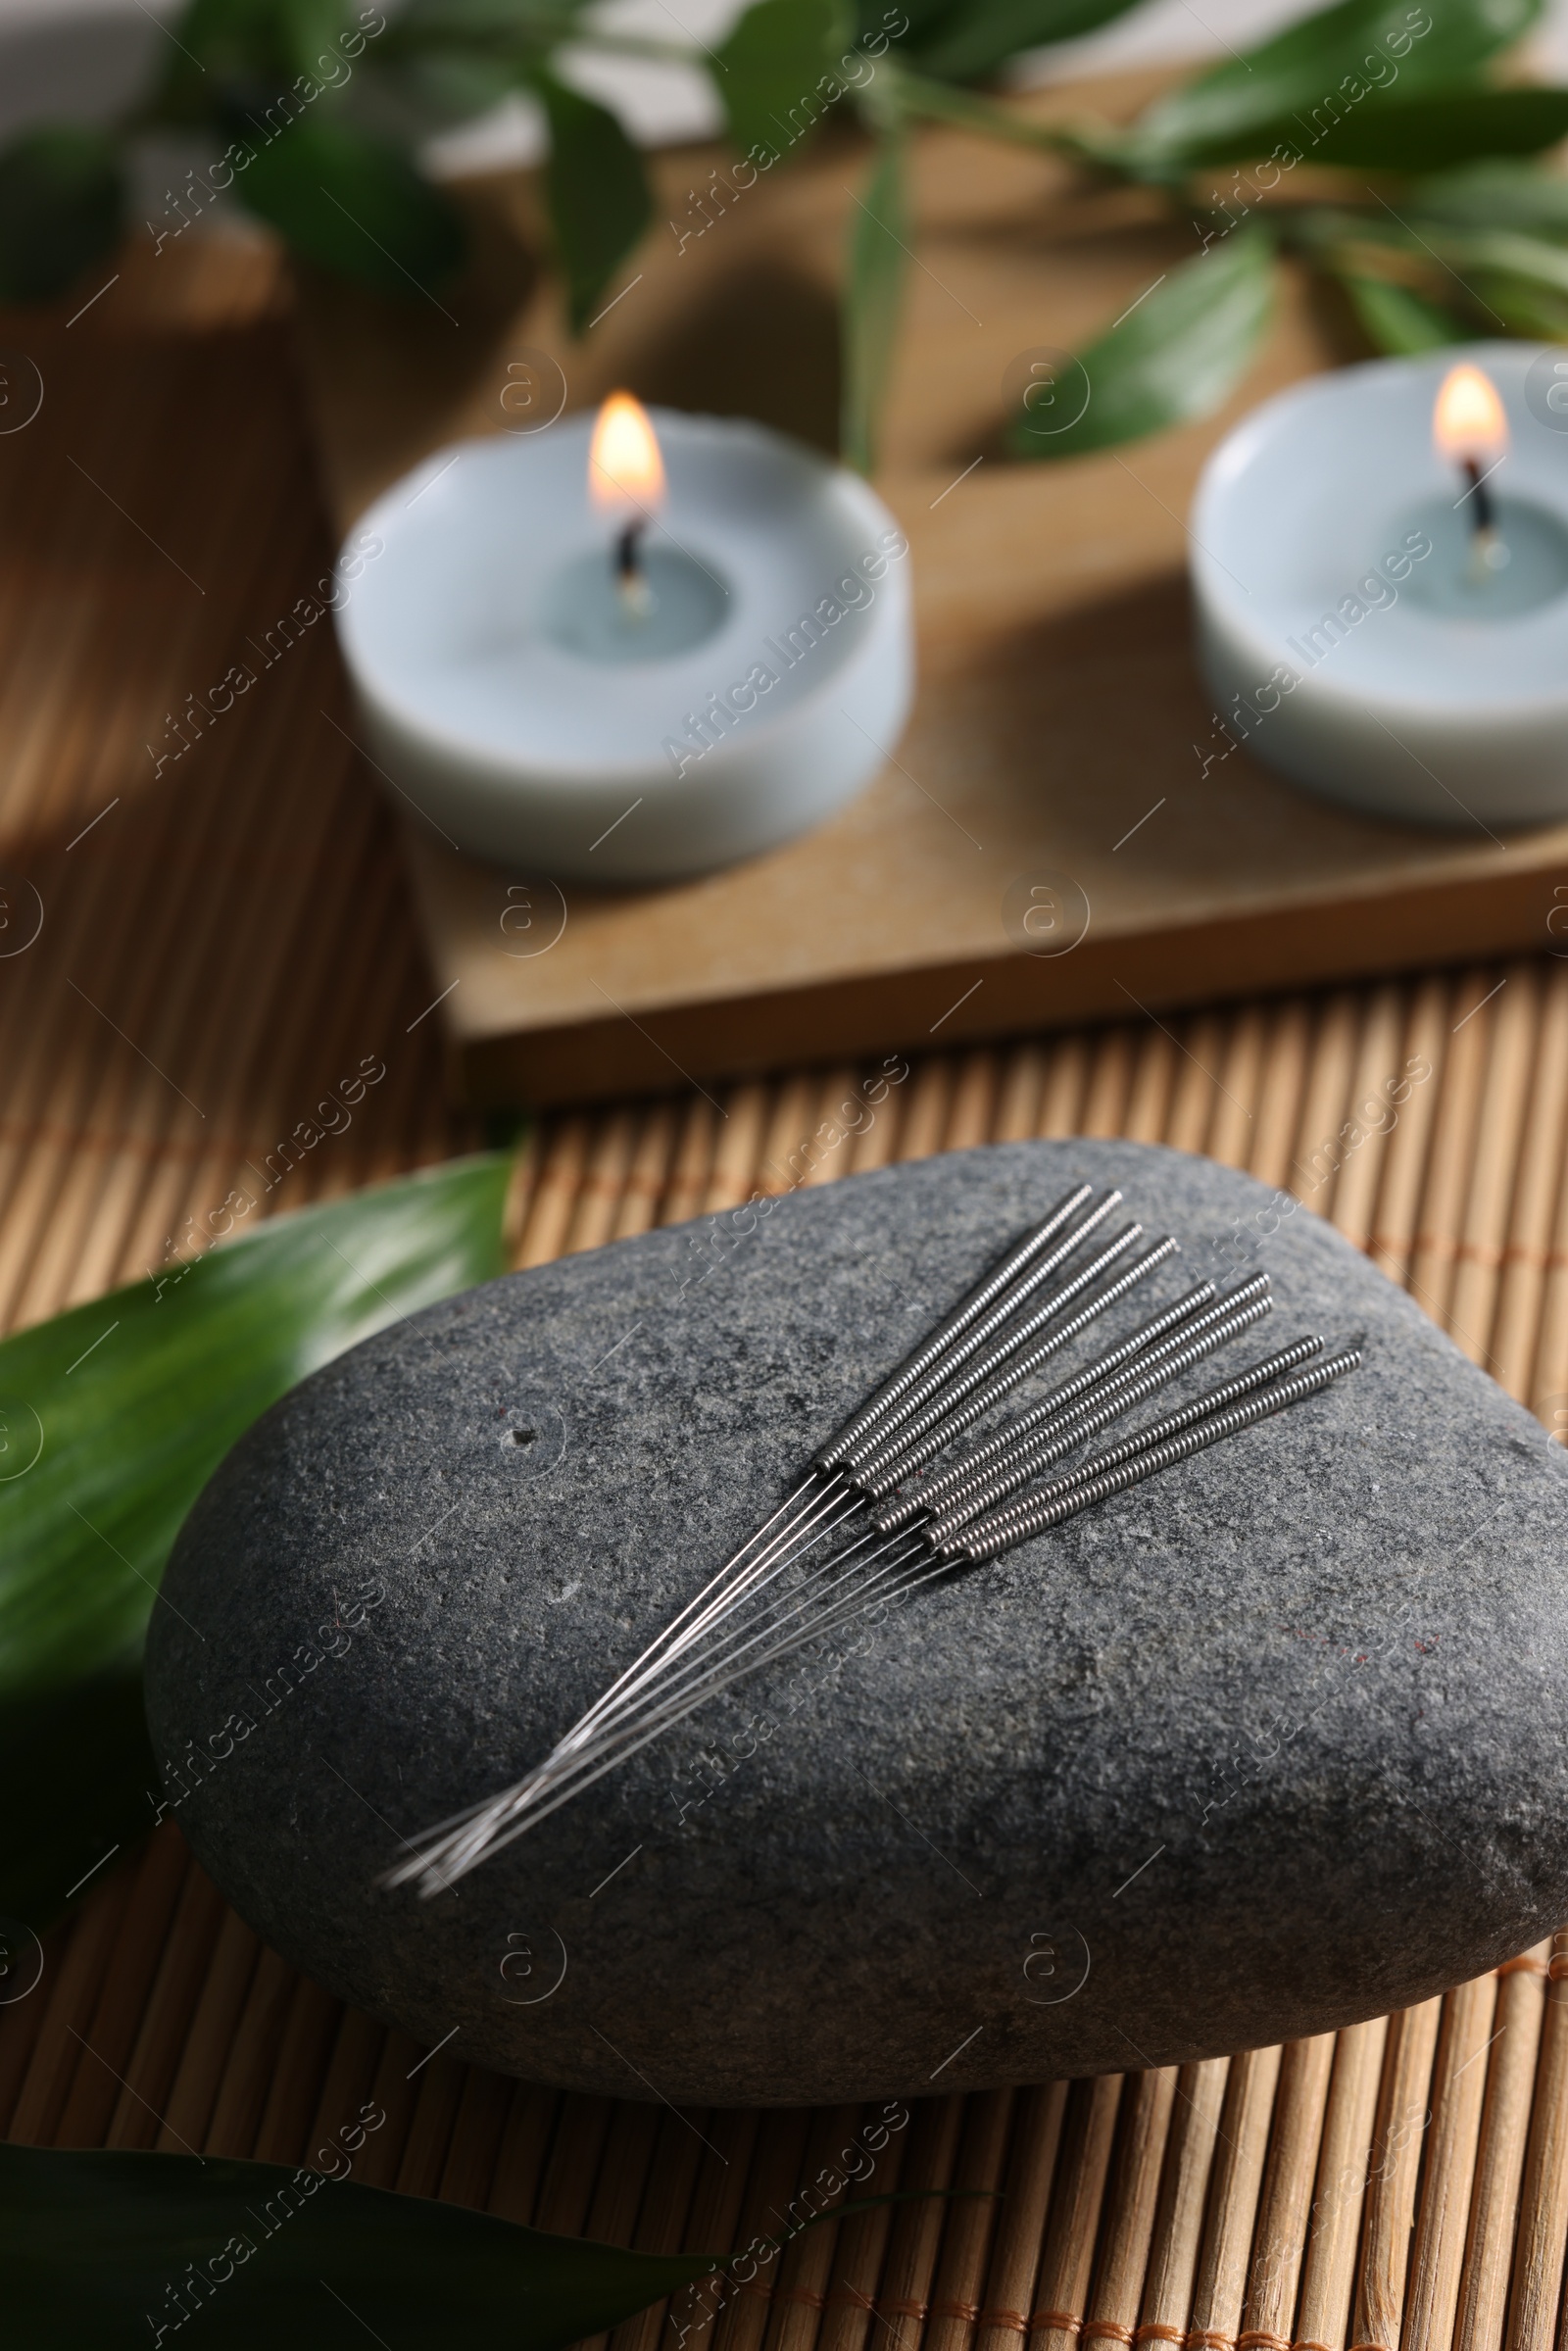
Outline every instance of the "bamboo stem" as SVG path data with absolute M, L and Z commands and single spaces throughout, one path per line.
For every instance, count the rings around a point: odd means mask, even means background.
M 318 2150 L 306 2144 L 318 2083 L 325 2073 L 343 2013 L 340 2003 L 307 1978 L 298 1978 L 267 2099 L 252 2148 L 255 2160 L 274 2162 L 315 2161 Z
M 968 2351 L 979 2321 L 988 2261 L 998 2216 L 997 2190 L 1003 2175 L 1015 2095 L 1011 2088 L 974 2094 L 966 2102 L 968 2111 L 954 2183 L 970 2194 L 949 2207 L 922 2351 Z
M 56 1978 L 47 1990 L 41 1984 L 30 1996 L 46 2000 L 42 2027 L 9 2125 L 8 2136 L 24 2143 L 50 2145 L 78 2069 L 85 2063 L 97 2075 L 103 2060 L 85 2044 L 83 2031 L 104 1983 L 130 1889 L 129 1873 L 116 1873 L 96 1887 L 77 1913 L 66 1937 Z
M 631 1168 L 636 1140 L 636 1122 L 633 1112 L 622 1109 L 598 1118 L 589 1129 L 581 1175 L 573 1199 L 562 1253 L 574 1253 L 601 1246 L 612 1236 Z
M 1418 981 L 1410 1004 L 1400 1064 L 1399 1089 L 1408 1089 L 1397 1105 L 1397 1123 L 1388 1143 L 1368 1250 L 1373 1260 L 1392 1279 L 1403 1285 L 1409 1273 L 1437 1109 L 1444 1088 L 1451 1019 L 1448 982 L 1441 975 Z
M 1021 1141 L 1035 1136 L 1046 1070 L 1045 1055 L 1037 1045 L 1025 1044 L 1015 1047 L 1006 1056 L 1000 1081 L 998 1105 L 992 1140 L 1003 1142 Z
M 1536 1392 L 1535 1369 L 1549 1282 L 1552 1226 L 1564 1162 L 1564 1122 L 1568 1115 L 1568 968 L 1553 962 L 1541 979 L 1538 1027 L 1531 1056 L 1530 1085 L 1511 1214 L 1506 1231 L 1493 1337 L 1496 1378 L 1519 1400 L 1530 1403 Z
M 218 2086 L 207 2133 L 207 2150 L 213 2154 L 249 2157 L 266 2103 L 297 1981 L 293 1970 L 276 1953 L 263 1947 L 242 2009 L 235 2025 Z
M 1208 1155 L 1222 1164 L 1242 1169 L 1249 1167 L 1256 1147 L 1258 1100 L 1265 1080 L 1264 1044 L 1268 1017 L 1262 1005 L 1240 1006 L 1232 1023 L 1218 1076 L 1219 1082 L 1208 1142 Z
M 1417 2179 L 1431 2111 L 1428 2099 L 1442 2002 L 1435 1998 L 1397 2013 L 1391 2021 L 1374 2146 L 1375 2158 L 1367 2189 L 1364 2236 L 1353 2326 L 1354 2351 L 1398 2351 Z
M 562 2093 L 544 2085 L 519 2082 L 513 2085 L 510 2108 L 505 2122 L 486 2207 L 496 2216 L 525 2226 L 532 2222 L 541 2180 L 562 2102 Z
M 1169 1113 L 1167 1140 L 1174 1148 L 1200 1153 L 1205 1150 L 1216 1103 L 1220 1101 L 1218 1069 L 1225 1051 L 1228 1022 L 1214 1013 L 1200 1013 L 1182 1022 L 1177 1030 L 1181 1051 Z
M 727 1116 L 720 1129 L 704 1208 L 706 1215 L 719 1214 L 746 1202 L 758 1187 L 758 1164 L 761 1154 L 770 1103 L 770 1089 L 756 1081 L 734 1087 L 726 1102 Z
M 1486 2096 L 1455 2332 L 1455 2351 L 1500 2351 L 1541 2033 L 1550 1943 L 1545 1940 L 1499 1970 L 1495 2022 L 1496 2039 L 1487 2065 Z
M 595 2180 L 612 2120 L 616 2111 L 615 2103 L 608 2098 L 572 2093 L 563 2099 L 557 2129 L 538 2194 L 538 2210 L 534 2225 L 542 2230 L 570 2235 L 583 2234 Z
M 372 2096 L 387 2039 L 386 2030 L 358 2010 L 343 2009 L 304 2139 L 303 2160 L 313 2159 L 347 2125 L 359 2123 L 363 2114 L 367 2124 L 378 2110 Z M 364 2179 L 364 2165 L 357 2160 L 355 2176 Z M 272 2159 L 282 2160 L 286 2149 Z
M 1352 1139 L 1342 1161 L 1334 1194 L 1333 1222 L 1355 1247 L 1365 1249 L 1370 1241 L 1377 1198 L 1391 1137 L 1396 1128 L 1399 1108 L 1394 1097 L 1399 1081 L 1399 1042 L 1403 1025 L 1402 993 L 1388 985 L 1373 992 L 1367 1004 L 1347 1115 Z
M 1491 1018 L 1486 1073 L 1477 1125 L 1477 1148 L 1457 1249 L 1449 1320 L 1452 1329 L 1476 1359 L 1497 1371 L 1491 1345 L 1520 1158 L 1521 1135 L 1535 1080 L 1539 990 L 1534 965 L 1513 965 L 1504 974 L 1501 992 L 1477 1019 Z
M 550 1261 L 562 1253 L 587 1157 L 590 1128 L 584 1116 L 568 1116 L 553 1127 L 543 1147 L 533 1188 L 526 1207 L 517 1257 L 517 1265 L 523 1269 Z
M 739 2249 L 777 2235 L 781 2218 L 800 2179 L 810 2117 L 804 2109 L 770 2115 L 757 2137 L 733 2243 Z M 767 2327 L 768 2306 L 776 2276 L 776 2263 L 756 2255 L 751 2275 L 727 2293 L 719 2308 L 714 2336 L 717 2351 L 760 2351 Z
M 1310 1014 L 1306 1000 L 1293 999 L 1276 1007 L 1270 1026 L 1264 1081 L 1260 1092 L 1248 1168 L 1259 1181 L 1277 1190 L 1290 1190 L 1292 1152 L 1297 1140 L 1309 1062 Z
M 926 2197 L 897 2209 L 885 2274 L 875 2307 L 884 2327 L 878 2336 L 879 2351 L 919 2351 L 928 2312 L 944 2218 L 941 2198 Z M 914 2110 L 910 2143 L 905 2158 L 903 2184 L 910 2189 L 947 2188 L 952 2182 L 963 2118 L 964 2100 L 959 2094 L 920 2102 Z
M 150 1995 L 159 1958 L 172 1926 L 190 1865 L 189 1851 L 174 1826 L 166 1822 L 155 1834 L 135 1870 L 131 1892 L 115 1935 L 114 1963 L 108 1968 L 100 1995 L 81 2030 L 98 2062 L 79 2064 L 53 2137 L 56 2146 L 100 2147 L 118 2100 L 138 2024 Z
M 884 2268 L 896 2207 L 884 2205 L 850 2218 L 837 2232 L 835 2275 L 828 2292 L 818 2342 L 818 2351 L 864 2351 L 876 2319 L 875 2296 Z M 889 2194 L 898 2190 L 907 2150 L 907 2127 L 877 2151 L 876 2167 L 866 2186 L 872 2194 Z
M 738 2247 L 740 2215 L 762 2119 L 755 2110 L 713 2110 L 706 2133 L 709 2143 L 701 2155 L 681 2249 L 692 2253 Z M 708 2351 L 726 2291 L 733 2291 L 733 2281 L 720 2275 L 709 2275 L 682 2290 L 666 2306 L 662 2340 L 673 2351 L 691 2343 L 694 2351 Z
M 1067 2091 L 1066 2082 L 1055 2082 L 1023 2092 L 1005 2196 L 998 2218 L 997 2234 L 978 2325 L 975 2351 L 1018 2351 L 1018 2338 L 1026 2335 L 1053 2179 L 1060 2142 Z
M 1270 2123 L 1283 2055 L 1279 2046 L 1239 2054 L 1231 2063 L 1210 2189 L 1205 2231 L 1195 2288 L 1189 2342 L 1194 2351 L 1234 2351 L 1243 2313 L 1249 2259 L 1267 2150 Z
M 976 1147 L 991 1140 L 1000 1077 L 997 1055 L 993 1050 L 983 1047 L 964 1055 L 957 1065 L 956 1086 L 943 1148 L 954 1151 Z
M 919 1063 L 904 1086 L 904 1115 L 899 1141 L 898 1156 L 901 1161 L 910 1161 L 932 1155 L 942 1148 L 953 1091 L 953 1069 L 944 1057 L 931 1057 Z
M 1071 1032 L 1053 1037 L 1047 1046 L 1048 1056 L 1038 1114 L 1037 1135 L 1043 1139 L 1071 1137 L 1079 1131 L 1080 1106 L 1089 1078 L 1089 1045 L 1081 1033 Z
M 1448 1033 L 1440 1094 L 1434 1111 L 1419 1221 L 1405 1280 L 1408 1288 L 1435 1320 L 1479 1361 L 1485 1341 L 1477 1334 L 1463 1334 L 1449 1316 L 1458 1248 L 1478 1142 L 1478 1121 L 1485 1083 L 1493 1008 L 1485 1000 L 1494 983 L 1491 972 L 1466 972 L 1452 988 L 1447 1012 Z
M 725 1121 L 706 1097 L 699 1096 L 686 1100 L 680 1117 L 678 1138 L 666 1192 L 661 1204 L 660 1223 L 666 1224 L 685 1222 L 700 1216 L 710 1186 L 718 1135 Z
M 1360 1035 L 1360 1005 L 1348 992 L 1338 992 L 1319 1005 L 1305 1074 L 1299 1118 L 1285 1185 L 1317 1213 L 1327 1216 L 1332 1210 L 1337 1145 L 1346 1116 Z
M 1141 1030 L 1122 1132 L 1131 1141 L 1159 1142 L 1164 1135 L 1169 1114 L 1177 1055 L 1175 1045 L 1162 1029 L 1151 1023 Z
M 1069 2091 L 1066 2124 L 1030 2324 L 1032 2351 L 1073 2351 L 1083 2323 L 1123 2082 L 1123 2077 L 1108 2075 L 1074 2083 Z
M 486 2210 L 509 2116 L 513 2084 L 505 2078 L 477 2065 L 466 2067 L 463 2093 L 437 2193 L 440 2200 L 478 2210 Z
M 1080 1132 L 1087 1137 L 1111 1138 L 1123 1133 L 1133 1073 L 1135 1042 L 1134 1033 L 1122 1026 L 1102 1034 L 1091 1071 L 1080 1119 Z
M 1128 2077 L 1103 2237 L 1082 2339 L 1129 2345 L 1133 2340 L 1151 2249 L 1177 2082 L 1177 2068 L 1167 2066 Z
M 1231 2061 L 1221 2058 L 1187 2064 L 1180 2068 L 1136 2341 L 1184 2343 L 1189 2321 L 1202 2240 L 1207 2195 Z
M 676 1140 L 675 1104 L 665 1100 L 645 1109 L 623 1188 L 612 1238 L 627 1238 L 651 1229 L 657 1221 L 659 1206 L 666 1187 Z
M 664 2115 L 660 2108 L 646 2101 L 617 2101 L 607 2137 L 584 2231 L 594 2241 L 629 2245 L 649 2176 L 655 2145 Z M 580 2351 L 604 2351 L 610 2339 L 608 2331 L 586 2337 Z
M 1433 2079 L 1433 2122 L 1428 2141 L 1400 2351 L 1450 2351 L 1475 2171 L 1498 1986 L 1494 1973 L 1458 1987 L 1446 1996 Z
M 1542 1289 L 1530 1401 L 1560 1443 L 1568 1439 L 1568 1176 L 1560 1150 L 1549 1173 L 1550 1198 L 1544 1222 L 1544 1279 Z M 1543 1050 L 1568 1061 L 1568 1051 L 1561 1042 L 1563 1024 L 1568 1015 L 1568 961 L 1554 961 L 1545 990 L 1546 1007 L 1544 1019 Z M 1554 1085 L 1550 1074 L 1544 1079 L 1548 1088 Z
M 1549 2351 L 1555 2331 L 1568 2228 L 1568 1931 L 1552 1938 L 1520 2210 L 1513 2281 L 1505 2337 L 1505 2351 Z
M 1344 2351 L 1351 2308 L 1355 2266 L 1389 2019 L 1379 2018 L 1340 2032 L 1324 2127 L 1297 2325 L 1298 2351 Z
M 356 2176 L 363 2185 L 396 2188 L 404 2164 L 424 2075 L 420 2064 L 430 2053 L 405 2032 L 393 2028 L 382 2038 L 369 2093 L 370 2106 L 384 2118 L 357 2157 Z
M 1240 2351 L 1289 2351 L 1335 2052 L 1336 2035 L 1325 2033 L 1288 2044 L 1283 2054 L 1255 2234 L 1244 2330 L 1239 2337 Z
M 767 2351 L 809 2351 L 818 2331 L 837 2248 L 838 2224 L 823 2219 L 789 2242 L 779 2259 L 778 2279 L 773 2291 L 766 2341 Z M 790 2227 L 843 2201 L 849 2181 L 832 2160 L 853 2136 L 860 2118 L 858 2106 L 841 2105 L 816 2112 L 805 2161 L 803 2184 L 786 2219 Z

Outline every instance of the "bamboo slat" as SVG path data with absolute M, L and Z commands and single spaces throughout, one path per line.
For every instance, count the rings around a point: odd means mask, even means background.
M 1027 2334 L 1045 2222 L 1059 2149 L 1068 2084 L 1057 2082 L 1021 2092 L 1013 2154 L 987 2281 L 985 2305 L 977 2321 L 976 2351 L 1017 2351 L 1018 2338 Z
M 1402 2341 L 1409 2351 L 1449 2351 L 1455 2320 L 1466 2229 L 1474 2181 L 1489 2051 L 1493 2043 L 1497 1985 L 1495 1978 L 1485 1978 L 1457 1988 L 1446 1998 L 1433 2077 L 1432 2123 L 1413 2247 Z
M 956 2203 L 948 2216 L 925 2341 L 930 2351 L 969 2351 L 980 2318 L 990 2250 L 997 2223 L 996 2196 L 1002 2181 L 1015 2094 L 1005 2088 L 966 2101 L 969 2110 L 954 2184 L 968 2193 L 966 2201 Z
M 1558 1934 L 1552 1942 L 1519 2219 L 1513 2282 L 1505 2339 L 1507 2351 L 1547 2351 L 1556 2331 L 1568 2224 L 1568 1935 Z
M 1367 2190 L 1365 2230 L 1355 2307 L 1353 2351 L 1395 2351 L 1399 2342 L 1416 2187 L 1427 2130 L 1432 2118 L 1429 2092 L 1442 2002 L 1435 1998 L 1397 2014 L 1391 2022 L 1374 2147 L 1374 2164 Z
M 1204 2238 L 1197 2278 L 1188 2341 L 1195 2351 L 1236 2351 L 1260 2190 L 1269 2145 L 1269 2132 L 1283 2051 L 1275 2047 L 1244 2053 L 1231 2061 L 1211 2180 Z
M 1501 2342 L 1542 2026 L 1549 1943 L 1543 1943 L 1499 1970 L 1494 2045 L 1491 2053 L 1455 2333 L 1456 2351 L 1498 2351 Z
M 1195 2290 L 1213 2158 L 1227 2087 L 1231 2060 L 1223 2057 L 1184 2066 L 1179 2072 L 1164 2167 L 1136 2341 L 1178 2343 L 1184 2341 Z
M 1244 2330 L 1237 2341 L 1247 2351 L 1288 2351 L 1310 2218 L 1310 2208 L 1335 2051 L 1335 2035 L 1328 2033 L 1288 2044 L 1283 2053 L 1254 2241 Z
M 1354 2286 L 1354 2261 L 1359 2236 L 1381 2076 L 1388 2035 L 1388 2019 L 1377 2019 L 1340 2033 L 1324 2125 L 1297 2323 L 1297 2351 L 1344 2351 Z
M 939 2198 L 925 2196 L 897 2208 L 876 2311 L 884 2334 L 906 2351 L 920 2343 L 930 2311 L 934 2276 L 943 2229 L 943 2214 Z M 905 2190 L 946 2189 L 952 2184 L 964 2120 L 964 2099 L 949 2096 L 917 2102 L 900 2181 Z
M 1029 2336 L 1037 2351 L 1069 2351 L 1081 2332 L 1124 2078 L 1107 2076 L 1072 2085 L 1069 2095 L 1055 2192 L 1043 2247 Z
M 1128 2344 L 1133 2340 L 1152 2236 L 1163 2162 L 1176 2090 L 1177 2069 L 1169 2066 L 1130 2077 L 1124 2096 L 1115 2161 L 1088 2317 L 1082 2330 L 1082 2340 Z

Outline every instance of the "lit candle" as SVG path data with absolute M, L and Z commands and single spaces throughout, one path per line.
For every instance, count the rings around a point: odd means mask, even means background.
M 1465 362 L 1451 368 L 1443 381 L 1434 410 L 1433 437 L 1441 457 L 1457 464 L 1465 486 L 1462 498 L 1470 504 L 1471 557 L 1465 575 L 1466 586 L 1485 589 L 1494 575 L 1508 564 L 1509 552 L 1497 529 L 1490 481 L 1507 453 L 1506 416 L 1494 386 L 1480 368 Z
M 862 480 L 756 423 L 647 411 L 623 392 L 601 408 L 532 436 L 501 436 L 441 451 L 386 493 L 359 524 L 384 544 L 374 563 L 345 558 L 339 632 L 372 757 L 398 792 L 465 852 L 539 874 L 610 884 L 665 880 L 713 868 L 775 845 L 822 819 L 868 780 L 897 743 L 913 687 L 907 547 L 893 517 Z
M 1417 822 L 1458 827 L 1529 824 L 1568 815 L 1568 440 L 1531 392 L 1547 355 L 1515 343 L 1339 369 L 1297 386 L 1252 413 L 1208 461 L 1193 509 L 1191 564 L 1202 667 L 1216 704 L 1206 765 L 1237 742 L 1298 783 L 1360 808 Z

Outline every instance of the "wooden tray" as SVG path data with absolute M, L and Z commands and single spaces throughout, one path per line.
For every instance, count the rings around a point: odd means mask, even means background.
M 1148 443 L 1056 466 L 1010 462 L 999 444 L 1007 362 L 1043 343 L 1074 347 L 1189 250 L 1142 193 L 1072 194 L 1055 162 L 941 130 L 919 143 L 918 244 L 880 483 L 912 542 L 922 690 L 898 757 L 858 802 L 813 835 L 722 874 L 679 887 L 602 894 L 463 859 L 414 817 L 407 847 L 460 1095 L 481 1104 L 592 1099 L 814 1057 L 908 1048 L 1547 942 L 1554 884 L 1568 875 L 1568 826 L 1514 836 L 1418 831 L 1358 817 L 1288 787 L 1227 744 L 1190 660 L 1184 519 L 1201 460 L 1246 407 L 1338 356 L 1343 322 L 1293 287 L 1264 355 L 1225 416 Z M 329 498 L 344 527 L 397 474 L 446 440 L 504 427 L 509 363 L 527 347 L 556 355 L 576 409 L 619 383 L 675 407 L 754 414 L 831 448 L 838 391 L 833 289 L 862 154 L 852 135 L 830 135 L 680 245 L 721 149 L 671 150 L 655 160 L 660 213 L 677 225 L 650 237 L 608 318 L 575 346 L 534 260 L 545 239 L 526 177 L 472 184 L 477 261 L 458 292 L 398 312 L 307 287 L 302 316 L 307 373 Z M 1091 910 L 1082 943 L 1058 957 L 1024 954 L 1017 909 L 1064 879 L 1068 902 Z M 1031 100 L 1037 112 L 1127 112 L 1156 85 L 1147 74 Z M 517 889 L 529 891 L 537 940 L 564 929 L 547 953 L 518 958 Z

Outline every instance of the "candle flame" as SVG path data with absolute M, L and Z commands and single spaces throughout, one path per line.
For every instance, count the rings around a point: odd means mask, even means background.
M 1434 411 L 1434 434 L 1439 453 L 1448 461 L 1485 463 L 1498 459 L 1506 450 L 1508 438 L 1504 409 L 1493 382 L 1478 367 L 1463 363 L 1450 369 L 1441 387 Z
M 661 508 L 664 494 L 664 472 L 659 445 L 645 410 L 631 394 L 616 390 L 602 405 L 592 437 L 589 460 L 589 489 L 592 502 L 601 512 L 625 517 L 648 517 Z

